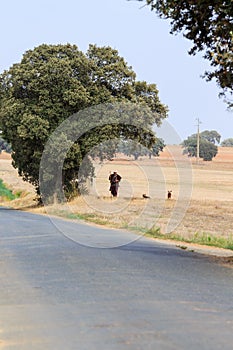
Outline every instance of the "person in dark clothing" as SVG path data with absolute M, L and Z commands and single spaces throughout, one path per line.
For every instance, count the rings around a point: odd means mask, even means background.
M 119 186 L 119 182 L 121 181 L 121 177 L 115 170 L 112 175 L 111 173 L 109 177 L 110 184 L 110 188 L 109 190 L 110 190 L 113 197 L 117 197 Z

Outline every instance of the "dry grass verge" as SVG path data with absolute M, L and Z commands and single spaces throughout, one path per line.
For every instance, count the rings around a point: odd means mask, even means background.
M 77 198 L 65 206 L 57 205 L 46 209 L 50 214 L 64 216 L 72 219 L 77 218 L 112 227 L 129 228 L 147 232 L 152 236 L 161 238 L 178 239 L 182 241 L 213 245 L 233 249 L 232 239 L 233 235 L 233 148 L 219 148 L 219 155 L 211 162 L 199 162 L 198 165 L 194 159 L 191 164 L 192 176 L 191 182 L 192 190 L 189 199 L 182 195 L 182 190 L 180 174 L 191 166 L 178 145 L 166 148 L 159 158 L 151 160 L 144 158 L 136 162 L 129 158 L 121 157 L 111 162 L 96 163 L 96 178 L 89 195 Z M 11 207 L 30 210 L 39 213 L 46 213 L 45 208 L 35 207 L 35 193 L 32 187 L 19 178 L 15 169 L 13 169 L 9 158 L 3 159 L 0 155 L 0 177 L 11 189 L 23 191 L 21 197 L 11 202 Z M 112 199 L 109 192 L 108 175 L 111 170 L 116 170 L 123 176 L 118 199 Z M 166 229 L 173 219 L 173 228 L 171 233 L 167 234 Z M 166 194 L 167 190 L 172 190 L 172 200 L 166 200 Z M 141 197 L 143 193 L 149 194 L 151 198 L 146 200 Z

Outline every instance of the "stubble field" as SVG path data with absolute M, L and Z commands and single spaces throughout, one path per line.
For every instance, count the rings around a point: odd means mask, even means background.
M 158 158 L 149 159 L 144 157 L 136 161 L 119 154 L 116 160 L 101 163 L 95 161 L 96 177 L 93 183 L 88 184 L 90 193 L 77 198 L 64 206 L 56 205 L 48 208 L 40 207 L 35 207 L 35 194 L 33 188 L 18 177 L 16 170 L 12 168 L 9 156 L 4 154 L 0 154 L 0 178 L 14 191 L 23 190 L 22 197 L 7 203 L 7 205 L 21 209 L 26 209 L 36 212 L 64 215 L 68 217 L 84 217 L 91 221 L 102 224 L 107 224 L 113 227 L 131 227 L 143 230 L 154 228 L 159 230 L 163 234 L 172 232 L 185 238 L 189 238 L 196 234 L 209 234 L 213 236 L 229 238 L 233 236 L 233 148 L 219 147 L 219 152 L 216 158 L 211 162 L 196 161 L 183 155 L 180 146 L 167 146 Z M 111 198 L 108 179 L 109 173 L 116 170 L 122 177 L 118 198 Z M 167 190 L 172 190 L 172 199 L 167 199 Z M 145 199 L 141 195 L 145 193 L 151 198 Z M 0 205 L 6 205 L 2 200 Z

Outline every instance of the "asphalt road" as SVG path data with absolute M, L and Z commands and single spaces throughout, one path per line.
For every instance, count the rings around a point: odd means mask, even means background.
M 81 245 L 66 236 L 75 231 L 81 235 L 101 234 L 102 230 L 98 228 L 57 219 L 63 228 L 63 233 L 58 230 L 55 218 L 52 223 L 48 217 L 0 208 L 0 349 L 34 350 L 41 349 L 45 350 L 76 349 L 80 350 L 145 349 L 161 350 L 184 349 L 221 350 L 233 348 L 233 269 L 222 266 L 201 255 L 185 251 L 143 238 L 132 243 L 114 248 L 93 248 Z M 102 231 L 111 235 L 111 230 Z

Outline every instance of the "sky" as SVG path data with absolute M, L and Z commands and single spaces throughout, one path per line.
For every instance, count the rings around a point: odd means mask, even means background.
M 209 130 L 216 130 L 221 136 L 221 141 L 227 138 L 233 137 L 233 113 L 228 111 L 225 103 L 218 96 L 220 91 L 215 82 L 207 82 L 200 77 L 209 67 L 208 61 L 204 60 L 201 55 L 195 56 L 189 56 L 187 52 L 193 43 L 183 38 L 182 34 L 176 35 L 169 34 L 170 26 L 169 21 L 160 18 L 147 7 L 142 7 L 142 2 L 122 0 L 68 0 L 64 1 L 56 0 L 10 0 L 1 2 L 1 16 L 0 29 L 1 33 L 0 72 L 20 61 L 24 52 L 43 43 L 50 44 L 76 44 L 83 53 L 87 51 L 89 44 L 95 44 L 99 46 L 110 46 L 118 50 L 120 54 L 133 69 L 137 76 L 137 80 L 143 80 L 157 85 L 161 102 L 167 105 L 169 109 L 169 115 L 164 129 L 173 130 L 178 139 L 183 140 L 188 136 L 197 132 L 197 117 L 200 121 L 200 131 Z M 176 143 L 171 138 L 170 143 Z M 167 144 L 170 140 L 165 140 Z

